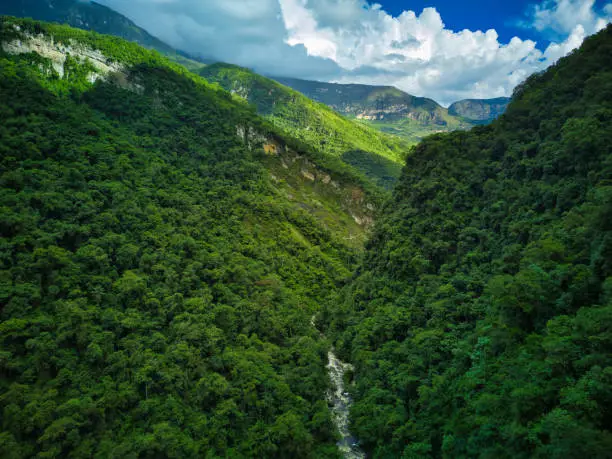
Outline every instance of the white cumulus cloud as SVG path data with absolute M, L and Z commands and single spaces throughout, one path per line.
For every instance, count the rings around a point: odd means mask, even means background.
M 612 19 L 612 2 L 598 9 L 594 0 L 545 0 L 531 7 L 521 25 L 535 29 L 552 42 L 543 50 L 534 41 L 514 37 L 508 43 L 501 42 L 495 30 L 451 30 L 445 26 L 443 19 L 435 8 L 426 8 L 419 13 L 407 10 L 396 16 L 389 14 L 379 5 L 363 0 L 133 0 L 101 0 L 106 4 L 127 15 L 154 34 L 180 49 L 253 68 L 268 75 L 289 76 L 328 81 L 394 85 L 412 94 L 430 97 L 445 104 L 464 98 L 486 98 L 510 95 L 514 87 L 535 71 L 541 70 L 580 45 L 585 37 L 602 29 Z
M 493 97 L 509 95 L 514 87 L 530 74 L 551 64 L 581 44 L 586 36 L 602 29 L 609 20 L 607 16 L 610 6 L 599 15 L 594 8 L 594 0 L 567 0 L 547 1 L 533 7 L 530 13 L 531 26 L 544 33 L 554 33 L 560 40 L 553 42 L 544 50 L 538 49 L 535 42 L 514 37 L 509 43 L 501 43 L 496 30 L 478 31 L 465 30 L 455 31 L 448 29 L 435 8 L 426 8 L 419 14 L 412 11 L 405 11 L 395 18 L 377 5 L 370 5 L 362 0 L 279 0 L 282 6 L 283 18 L 287 31 L 286 42 L 291 45 L 303 45 L 310 55 L 331 59 L 345 70 L 354 71 L 362 67 L 380 69 L 380 74 L 371 71 L 361 76 L 349 73 L 337 79 L 342 82 L 355 81 L 365 83 L 392 84 L 410 93 L 432 97 L 443 103 L 449 103 L 463 97 Z M 332 14 L 340 10 L 345 14 Z
M 531 20 L 525 25 L 531 25 L 537 30 L 543 32 L 550 32 L 563 36 L 574 32 L 577 26 L 581 26 L 585 33 L 590 34 L 597 32 L 603 29 L 612 17 L 612 3 L 605 6 L 601 12 L 596 11 L 595 6 L 595 0 L 547 0 L 540 4 L 533 5 L 531 11 Z

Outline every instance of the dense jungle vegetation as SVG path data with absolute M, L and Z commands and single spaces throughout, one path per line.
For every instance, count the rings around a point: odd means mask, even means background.
M 282 187 L 280 173 L 298 175 L 300 164 L 285 168 L 261 147 L 264 138 L 285 145 L 340 181 L 381 200 L 378 190 L 351 165 L 385 181 L 387 164 L 372 153 L 383 137 L 350 139 L 343 120 L 317 127 L 335 126 L 329 144 L 323 141 L 330 132 L 279 121 L 303 113 L 297 105 L 286 108 L 266 90 L 256 95 L 255 108 L 158 54 L 120 39 L 32 21 L 0 18 L 0 43 L 42 37 L 71 46 L 58 75 L 56 63 L 33 52 L 14 55 L 0 51 L 0 458 L 338 458 L 337 435 L 324 395 L 330 384 L 325 368 L 330 343 L 310 324 L 313 315 L 343 358 L 354 363 L 352 429 L 370 458 L 612 458 L 612 26 L 585 41 L 581 49 L 518 87 L 506 114 L 489 126 L 428 137 L 409 154 L 399 183 L 382 211 L 363 255 Z M 96 66 L 77 57 L 79 49 L 98 49 L 120 71 L 95 81 Z M 402 157 L 401 144 L 388 144 L 387 159 Z M 229 83 L 242 70 L 217 68 Z M 312 186 L 312 199 L 324 199 Z M 251 140 L 236 134 L 253 131 Z
M 337 304 L 325 314 L 342 355 L 355 364 L 355 404 L 352 411 L 352 429 L 372 458 L 612 458 L 612 25 L 603 31 L 587 39 L 581 48 L 545 72 L 531 77 L 517 89 L 506 114 L 490 126 L 428 138 L 411 154 L 392 199 L 386 204 L 367 249 L 365 260 Z
M 278 193 L 262 163 L 262 146 L 250 148 L 236 135 L 238 125 L 255 127 L 260 134 L 283 135 L 225 92 L 152 52 L 123 40 L 27 20 L 1 18 L 0 41 L 45 36 L 76 48 L 87 45 L 126 66 L 125 73 L 91 84 L 92 64 L 68 55 L 60 78 L 50 61 L 37 54 L 0 55 L 0 399 L 0 458 L 56 457 L 83 458 L 233 457 L 306 458 L 337 457 L 336 434 L 324 396 L 329 383 L 325 369 L 328 345 L 311 326 L 310 318 L 348 276 L 357 256 L 308 213 Z M 304 145 L 282 136 L 302 154 Z

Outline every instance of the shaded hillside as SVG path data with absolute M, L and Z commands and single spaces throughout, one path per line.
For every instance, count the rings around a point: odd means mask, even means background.
M 485 124 L 489 123 L 500 116 L 506 111 L 507 107 L 510 102 L 510 98 L 503 97 L 492 99 L 468 99 L 459 101 L 454 103 L 449 107 L 448 111 L 450 115 L 462 117 L 474 122 Z
M 505 115 L 489 126 L 428 138 L 411 153 L 393 198 L 386 205 L 367 248 L 366 260 L 345 292 L 323 318 L 337 338 L 337 349 L 355 364 L 353 431 L 373 458 L 612 458 L 612 33 L 610 26 L 545 72 L 531 77 L 517 89 Z
M 298 91 L 310 98 L 318 101 L 330 107 L 341 114 L 359 121 L 381 131 L 402 137 L 413 143 L 417 143 L 425 136 L 436 133 L 469 128 L 474 125 L 469 121 L 450 115 L 449 111 L 431 99 L 413 96 L 391 86 L 377 86 L 357 84 L 338 84 L 287 78 L 274 77 L 277 81 Z
M 37 457 L 336 458 L 335 431 L 324 396 L 330 382 L 325 369 L 328 345 L 311 325 L 311 318 L 347 278 L 358 253 L 349 247 L 342 218 L 352 221 L 354 213 L 372 206 L 371 196 L 349 166 L 319 154 L 256 115 L 248 106 L 157 54 L 121 39 L 38 22 L 4 17 L 0 21 L 0 226 L 0 413 L 0 456 L 7 459 Z M 314 201 L 326 208 L 318 213 Z
M 154 49 L 180 63 L 194 70 L 200 69 L 204 65 L 195 61 L 189 56 L 180 52 L 153 36 L 126 17 L 107 7 L 94 2 L 78 0 L 1 0 L 0 5 L 0 15 L 8 15 L 64 24 L 81 29 L 95 31 L 102 34 L 113 35 L 139 44 L 150 49 Z
M 408 146 L 405 142 L 344 118 L 326 106 L 311 100 L 300 93 L 249 70 L 236 66 L 221 63 L 207 66 L 199 73 L 209 81 L 218 83 L 224 88 L 253 105 L 260 114 L 295 137 L 315 147 L 320 152 L 328 156 L 344 158 L 352 152 L 360 152 L 354 158 L 360 157 L 359 161 L 347 161 L 365 174 L 375 179 L 379 185 L 389 188 L 400 174 L 401 162 L 408 150 Z M 377 167 L 371 167 L 375 163 Z

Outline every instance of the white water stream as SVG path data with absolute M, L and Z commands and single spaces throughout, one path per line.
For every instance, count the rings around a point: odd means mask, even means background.
M 327 394 L 327 400 L 331 407 L 333 421 L 342 437 L 337 443 L 338 447 L 345 459 L 365 459 L 365 454 L 359 447 L 357 439 L 350 433 L 349 426 L 349 416 L 352 400 L 349 394 L 345 389 L 344 384 L 344 376 L 347 370 L 352 372 L 353 368 L 351 364 L 345 363 L 338 359 L 333 348 L 328 352 L 328 361 L 327 370 L 333 385 Z M 312 326 L 316 329 L 315 320 L 315 315 L 311 319 Z
M 328 363 L 327 368 L 334 387 L 328 393 L 327 398 L 332 407 L 333 420 L 337 427 L 341 437 L 337 444 L 345 459 L 365 459 L 365 455 L 358 445 L 356 438 L 351 435 L 349 428 L 349 413 L 352 402 L 351 397 L 344 387 L 344 375 L 346 371 L 352 371 L 352 365 L 340 361 L 334 353 L 332 348 L 328 353 Z

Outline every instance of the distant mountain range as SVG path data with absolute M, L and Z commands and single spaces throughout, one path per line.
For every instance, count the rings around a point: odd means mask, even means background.
M 446 110 L 432 99 L 413 96 L 391 86 L 375 86 L 359 84 L 338 84 L 279 77 L 273 77 L 277 81 L 329 106 L 342 114 L 359 119 L 370 120 L 397 120 L 409 118 L 415 121 L 442 126 L 447 124 Z
M 281 77 L 272 77 L 277 81 L 298 91 L 310 98 L 325 104 L 344 115 L 368 124 L 380 130 L 401 136 L 415 143 L 428 134 L 470 128 L 475 125 L 488 123 L 503 113 L 510 99 L 504 98 L 481 100 L 464 100 L 454 103 L 448 110 L 432 99 L 411 95 L 391 86 L 377 86 L 357 84 L 341 84 L 312 81 Z

